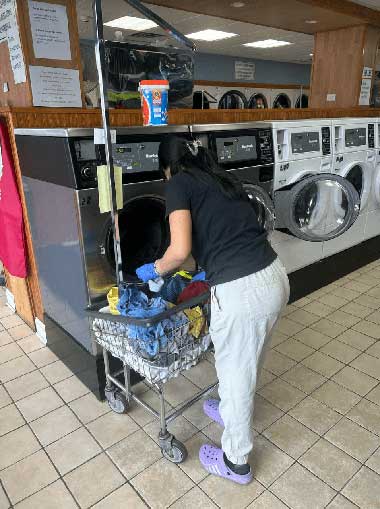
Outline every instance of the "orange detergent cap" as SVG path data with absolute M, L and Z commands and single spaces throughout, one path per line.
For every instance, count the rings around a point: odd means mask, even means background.
M 144 80 L 140 82 L 141 87 L 142 86 L 147 85 L 159 85 L 168 86 L 169 84 L 170 83 L 166 80 Z

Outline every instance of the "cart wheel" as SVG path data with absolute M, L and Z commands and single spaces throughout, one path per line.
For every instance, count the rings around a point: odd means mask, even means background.
M 128 404 L 126 399 L 124 395 L 117 389 L 105 389 L 105 395 L 108 402 L 109 406 L 115 413 L 122 414 L 126 413 L 128 408 Z
M 174 463 L 178 464 L 184 462 L 188 456 L 188 452 L 184 444 L 173 438 L 170 443 L 168 443 L 166 447 L 162 447 L 162 453 L 165 458 Z

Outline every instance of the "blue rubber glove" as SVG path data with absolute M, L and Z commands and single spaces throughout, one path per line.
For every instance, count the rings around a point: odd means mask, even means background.
M 206 279 L 206 275 L 205 271 L 198 273 L 197 275 L 192 278 L 193 283 L 195 281 L 204 281 Z
M 157 273 L 154 266 L 154 263 L 150 263 L 148 264 L 142 265 L 142 266 L 136 269 L 136 273 L 139 279 L 146 283 L 151 280 L 154 280 L 161 276 Z

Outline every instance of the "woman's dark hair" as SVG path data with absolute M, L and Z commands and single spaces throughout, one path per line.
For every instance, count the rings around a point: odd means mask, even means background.
M 172 177 L 181 172 L 184 172 L 199 180 L 209 183 L 211 178 L 223 193 L 229 198 L 247 201 L 248 197 L 240 181 L 234 176 L 225 170 L 221 169 L 217 164 L 211 151 L 201 146 L 197 141 L 191 140 L 178 136 L 170 135 L 161 142 L 158 152 L 160 172 L 170 168 Z

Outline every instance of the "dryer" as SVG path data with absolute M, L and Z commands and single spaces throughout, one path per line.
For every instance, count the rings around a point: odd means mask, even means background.
M 272 92 L 272 97 L 271 99 L 272 105 L 271 107 L 275 109 L 289 109 L 293 107 L 292 97 L 293 93 L 293 90 L 281 89 L 273 89 Z
M 84 310 L 88 305 L 104 300 L 107 292 L 115 283 L 115 264 L 112 227 L 110 213 L 100 214 L 99 207 L 97 179 L 97 165 L 105 163 L 104 146 L 94 145 L 94 129 L 18 129 L 16 133 L 16 140 L 23 176 L 23 182 L 39 274 L 39 279 L 45 315 L 91 353 L 96 354 L 96 348 L 91 338 L 88 323 Z M 129 280 L 136 280 L 135 269 L 140 265 L 161 257 L 169 242 L 169 230 L 165 214 L 164 184 L 158 166 L 158 146 L 165 132 L 189 134 L 188 127 L 172 127 L 118 129 L 113 151 L 114 164 L 123 167 L 123 209 L 119 211 L 119 225 L 124 277 Z
M 367 220 L 365 229 L 364 238 L 366 240 L 380 235 L 380 119 L 376 119 L 375 124 L 375 163 L 369 199 L 368 208 Z
M 341 177 L 352 185 L 359 196 L 359 214 L 353 225 L 342 235 L 325 243 L 323 249 L 323 258 L 327 257 L 361 243 L 364 239 L 369 207 L 370 195 L 375 166 L 375 153 L 374 149 L 375 137 L 375 124 L 373 119 L 359 118 L 347 118 L 345 119 L 333 119 L 332 124 L 334 144 L 333 149 L 333 174 Z M 337 200 L 336 208 L 344 208 L 348 206 L 346 202 Z
M 276 230 L 271 237 L 271 243 L 283 261 L 289 273 L 321 260 L 323 253 L 323 241 L 341 236 L 356 221 L 359 197 L 353 186 L 343 178 L 332 174 L 331 120 L 306 120 L 286 122 L 267 122 L 272 127 L 275 150 L 274 195 L 276 218 Z M 334 214 L 328 214 L 331 204 L 338 197 L 348 203 L 345 212 L 333 210 Z
M 218 109 L 245 109 L 248 107 L 248 103 L 247 98 L 243 91 L 236 89 L 228 90 L 222 94 L 219 100 Z
M 268 89 L 264 89 L 246 88 L 246 96 L 248 100 L 248 109 L 266 109 L 271 107 L 271 101 L 270 92 Z
M 295 100 L 294 107 L 294 108 L 298 109 L 303 108 L 308 108 L 309 101 L 309 97 L 307 92 L 303 90 L 299 95 L 297 95 Z

